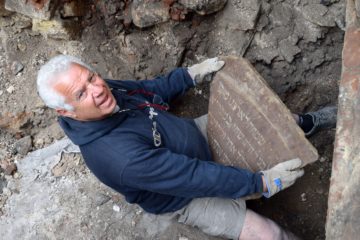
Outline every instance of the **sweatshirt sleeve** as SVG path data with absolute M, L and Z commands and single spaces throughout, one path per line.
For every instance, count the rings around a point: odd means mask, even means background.
M 174 196 L 195 198 L 202 197 L 213 197 L 238 198 L 255 193 L 262 192 L 262 176 L 258 173 L 253 173 L 244 169 L 226 166 L 212 162 L 192 159 L 184 155 L 173 153 L 169 150 L 164 148 L 159 148 L 150 150 L 138 151 L 137 156 L 132 156 L 129 160 L 121 176 L 121 180 L 123 184 L 140 189 Z
M 122 82 L 128 86 L 133 89 L 143 89 L 147 91 L 152 92 L 161 96 L 164 101 L 169 103 L 172 100 L 180 96 L 184 95 L 187 90 L 195 86 L 195 83 L 185 68 L 177 68 L 172 71 L 166 75 L 157 77 L 151 80 L 144 80 L 136 81 L 126 80 Z

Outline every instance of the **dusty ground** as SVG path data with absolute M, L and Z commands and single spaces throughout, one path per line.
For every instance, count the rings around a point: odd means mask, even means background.
M 302 112 L 311 111 L 327 105 L 333 105 L 337 103 L 338 83 L 341 71 L 341 56 L 343 33 L 341 28 L 344 6 L 342 2 L 329 5 L 329 12 L 334 13 L 328 24 L 323 22 L 315 13 L 307 13 L 303 7 L 313 3 L 318 5 L 319 1 L 301 0 L 295 4 L 291 1 L 258 1 L 260 13 L 253 27 L 245 31 L 239 31 L 245 26 L 240 26 L 236 5 L 239 1 L 229 1 L 225 9 L 215 14 L 202 17 L 195 14 L 189 14 L 184 22 L 171 21 L 142 30 L 132 26 L 125 29 L 100 8 L 96 8 L 92 15 L 80 19 L 83 29 L 79 38 L 72 41 L 47 38 L 31 30 L 32 22 L 30 18 L 16 14 L 0 18 L 0 129 L 0 160 L 9 163 L 19 161 L 27 152 L 44 147 L 64 135 L 57 125 L 55 114 L 44 106 L 36 95 L 35 84 L 36 73 L 40 66 L 53 55 L 60 53 L 78 55 L 95 67 L 104 77 L 118 79 L 146 79 L 165 73 L 176 66 L 186 66 L 199 61 L 204 58 L 222 55 L 238 55 L 249 59 L 273 89 L 293 112 Z M 249 207 L 271 218 L 305 239 L 325 239 L 324 231 L 334 135 L 334 130 L 328 130 L 313 136 L 310 140 L 319 151 L 320 160 L 305 169 L 306 175 L 291 188 L 271 198 L 248 202 Z M 191 91 L 174 105 L 173 112 L 181 116 L 196 117 L 206 113 L 209 94 L 209 88 L 206 84 Z M 16 190 L 6 185 L 22 177 L 15 173 L 8 175 L 1 169 L 0 183 L 1 207 Z M 177 228 L 175 236 L 181 236 L 181 231 L 188 236 L 189 229 Z M 76 171 L 65 171 L 69 179 L 76 178 Z M 124 239 L 130 239 L 137 234 L 124 233 Z M 139 233 L 138 239 L 146 238 Z M 3 207 L 2 214 L 7 214 Z M 83 174 L 90 174 L 84 170 Z

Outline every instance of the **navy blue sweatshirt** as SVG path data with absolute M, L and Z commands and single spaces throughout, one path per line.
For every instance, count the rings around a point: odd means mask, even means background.
M 155 147 L 153 139 L 152 122 L 149 118 L 149 107 L 142 108 L 138 107 L 145 102 L 168 103 L 173 99 L 182 95 L 195 84 L 186 69 L 179 68 L 171 72 L 166 76 L 156 78 L 152 80 L 134 81 L 122 81 L 106 80 L 112 91 L 121 110 L 130 109 L 123 112 L 119 112 L 102 120 L 84 122 L 65 117 L 59 117 L 59 122 L 64 131 L 74 144 L 79 145 L 81 152 L 88 167 L 100 181 L 124 195 L 128 202 L 139 204 L 145 211 L 157 214 L 175 211 L 185 206 L 194 198 L 208 197 L 239 198 L 253 193 L 262 192 L 262 179 L 260 173 L 253 173 L 246 170 L 214 163 L 212 158 L 209 147 L 206 141 L 192 119 L 180 118 L 162 110 L 154 109 L 158 115 L 154 116 L 158 131 L 161 135 L 161 146 Z M 141 93 L 139 89 L 154 93 L 155 95 Z M 137 90 L 137 94 L 129 96 L 131 90 Z

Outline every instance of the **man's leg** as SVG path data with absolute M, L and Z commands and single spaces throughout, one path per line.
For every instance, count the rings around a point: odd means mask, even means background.
M 247 209 L 243 227 L 239 239 L 242 240 L 282 240 L 299 239 L 294 235 L 290 232 L 284 230 L 273 221 L 260 215 L 256 213 L 251 210 Z
M 298 115 L 297 114 L 293 114 L 293 116 L 296 122 L 304 132 L 305 136 L 309 137 L 321 130 L 326 129 L 335 128 L 336 126 L 337 114 L 337 107 L 333 106 L 329 106 L 331 107 L 325 107 L 316 111 Z
M 194 119 L 194 121 L 196 125 L 202 134 L 205 138 L 207 140 L 208 140 L 207 133 L 207 128 L 208 114 L 204 114 L 206 115 L 203 115 L 199 117 Z

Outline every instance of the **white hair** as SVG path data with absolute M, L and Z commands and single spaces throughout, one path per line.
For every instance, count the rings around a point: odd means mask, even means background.
M 59 80 L 58 76 L 66 72 L 70 68 L 71 64 L 75 63 L 87 68 L 92 71 L 93 71 L 91 67 L 84 63 L 83 61 L 76 57 L 67 55 L 59 55 L 54 57 L 41 67 L 38 73 L 37 78 L 37 85 L 38 93 L 41 98 L 48 107 L 56 109 L 57 108 L 69 110 L 73 110 L 73 106 L 65 102 L 65 97 L 54 90 L 53 85 Z

